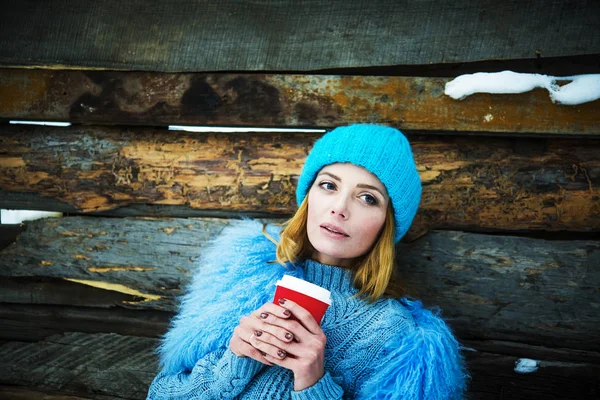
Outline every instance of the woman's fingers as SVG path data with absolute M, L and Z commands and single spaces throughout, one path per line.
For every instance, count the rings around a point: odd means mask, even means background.
M 263 362 L 267 361 L 265 355 L 274 359 L 283 360 L 291 355 L 295 357 L 297 352 L 301 350 L 303 346 L 298 346 L 299 342 L 309 343 L 315 340 L 314 332 L 323 334 L 320 327 L 309 312 L 295 303 L 288 300 L 282 307 L 272 303 L 266 303 L 248 317 L 242 317 L 239 325 L 234 332 L 234 338 L 238 338 L 242 343 L 232 339 L 231 345 L 232 351 L 239 355 L 240 353 Z
M 262 352 L 249 343 L 255 338 L 251 335 L 245 338 L 241 336 L 244 334 L 239 325 L 234 331 L 234 333 L 230 341 L 230 349 L 236 356 L 241 357 L 248 357 L 258 361 L 267 365 L 274 365 L 265 358 L 266 353 Z
M 265 319 L 265 315 L 272 315 L 276 317 L 284 319 L 288 319 L 291 315 L 290 311 L 278 306 L 274 303 L 268 302 L 252 313 L 255 318 L 260 318 Z
M 258 317 L 248 317 L 242 318 L 240 325 L 247 333 L 260 332 L 270 335 L 278 339 L 283 344 L 294 341 L 295 335 L 283 327 L 281 321 L 285 321 L 271 314 L 263 313 L 259 313 Z M 280 322 L 276 323 L 278 319 Z
M 322 330 L 320 326 L 315 320 L 311 313 L 296 303 L 290 300 L 284 299 L 279 300 L 280 307 L 290 311 L 293 316 L 311 333 L 316 335 L 322 333 Z
M 281 348 L 280 346 L 287 347 L 287 343 L 282 343 L 276 338 L 271 335 L 264 333 L 259 335 L 253 334 L 250 337 L 250 345 L 261 352 L 264 357 L 272 357 L 280 360 L 285 359 L 288 355 L 287 351 Z

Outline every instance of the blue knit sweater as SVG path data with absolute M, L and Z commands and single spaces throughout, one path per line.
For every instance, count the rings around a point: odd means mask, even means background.
M 355 297 L 357 290 L 353 287 L 351 273 L 347 270 L 307 260 L 291 270 L 273 263 L 275 246 L 261 234 L 262 225 L 253 221 L 241 221 L 226 229 L 206 252 L 169 331 L 165 336 L 160 349 L 162 370 L 153 381 L 148 394 L 148 399 L 347 399 L 460 399 L 464 390 L 466 374 L 456 341 L 442 320 L 435 314 L 423 309 L 420 303 L 408 300 L 382 299 L 372 304 Z M 298 392 L 293 391 L 293 373 L 279 366 L 267 366 L 249 358 L 236 357 L 228 348 L 228 342 L 239 319 L 273 298 L 275 281 L 284 273 L 295 275 L 332 291 L 332 303 L 322 320 L 322 328 L 327 338 L 325 353 L 325 375 L 313 386 Z M 276 236 L 276 229 L 269 232 Z

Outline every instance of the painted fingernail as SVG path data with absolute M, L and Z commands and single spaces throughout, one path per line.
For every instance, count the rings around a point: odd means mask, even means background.
M 280 298 L 278 301 L 280 305 L 284 305 L 286 301 L 286 299 Z
M 268 315 L 267 313 L 261 313 L 260 316 L 260 318 L 265 319 L 269 316 Z
M 258 337 L 262 335 L 263 333 L 262 331 L 258 330 L 256 331 L 255 332 L 255 336 Z
M 283 313 L 285 316 L 290 316 L 291 314 L 292 313 L 288 310 L 284 310 Z
M 291 340 L 293 339 L 293 334 L 292 334 L 288 332 L 285 335 L 286 339 Z
M 278 354 L 279 357 L 283 359 L 284 358 L 285 358 L 287 354 L 286 353 L 286 352 L 282 350 L 278 350 L 277 354 Z

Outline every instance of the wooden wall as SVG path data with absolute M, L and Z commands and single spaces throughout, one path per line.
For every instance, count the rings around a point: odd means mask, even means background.
M 462 342 L 472 377 L 469 399 L 591 399 L 599 395 L 600 352 L 600 100 L 576 106 L 556 106 L 542 89 L 519 95 L 474 95 L 460 102 L 443 95 L 444 84 L 462 72 L 520 67 L 520 71 L 561 74 L 600 72 L 598 2 L 434 2 L 306 2 L 238 2 L 203 3 L 191 1 L 156 3 L 99 1 L 91 4 L 66 0 L 54 2 L 4 2 L 0 28 L 0 208 L 64 211 L 66 217 L 0 227 L 0 399 L 143 399 L 158 366 L 153 351 L 175 310 L 176 302 L 207 242 L 232 219 L 247 215 L 279 222 L 295 210 L 294 190 L 303 160 L 320 133 L 291 133 L 285 127 L 328 128 L 354 122 L 385 123 L 402 129 L 411 140 L 423 185 L 423 199 L 412 229 L 399 245 L 398 271 L 408 293 L 443 309 L 443 315 Z M 169 131 L 167 125 L 276 127 L 274 132 L 217 133 Z M 8 120 L 70 121 L 69 128 L 8 124 Z M 536 359 L 538 370 L 524 375 L 513 370 L 520 359 Z

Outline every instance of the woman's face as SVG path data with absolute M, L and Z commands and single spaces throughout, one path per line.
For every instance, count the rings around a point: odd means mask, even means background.
M 307 230 L 309 241 L 315 250 L 311 258 L 321 263 L 345 267 L 351 267 L 357 258 L 367 253 L 375 243 L 384 224 L 389 200 L 385 187 L 377 177 L 363 168 L 347 163 L 337 163 L 325 167 L 319 172 L 308 194 L 308 211 Z

